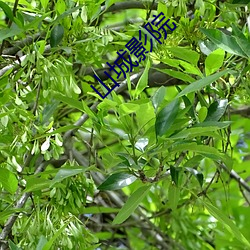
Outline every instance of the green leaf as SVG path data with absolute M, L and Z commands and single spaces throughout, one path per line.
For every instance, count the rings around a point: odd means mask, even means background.
M 8 219 L 9 216 L 15 213 L 22 212 L 24 211 L 23 207 L 21 210 L 20 208 L 18 209 L 9 208 L 7 207 L 5 211 L 0 212 L 0 222 L 3 223 L 4 223 L 6 219 Z
M 64 33 L 64 29 L 62 25 L 60 24 L 59 24 L 55 26 L 54 27 L 51 32 L 50 41 L 50 43 L 51 47 L 56 47 L 61 41 L 63 37 Z
M 242 32 L 236 25 L 232 23 L 232 35 L 236 37 L 241 38 L 241 39 L 246 41 L 247 42 L 248 42 L 247 38 L 245 36 Z
M 197 145 L 197 144 L 193 142 L 191 143 L 183 144 L 183 146 L 178 144 L 172 147 L 171 151 L 172 153 L 177 152 L 179 152 L 185 150 L 196 152 L 215 161 L 221 160 L 230 168 L 231 168 L 232 162 L 230 162 L 230 159 L 232 159 L 225 154 L 219 152 L 216 148 L 205 145 Z M 186 144 L 186 148 L 185 146 Z
M 65 229 L 68 225 L 70 223 L 68 222 L 69 223 L 63 222 L 65 223 L 64 226 L 63 226 L 58 230 L 54 233 L 53 237 L 46 243 L 42 250 L 47 250 L 51 249 L 51 248 L 53 244 L 53 243 Z
M 169 75 L 173 77 L 181 80 L 184 81 L 191 83 L 191 82 L 195 81 L 195 79 L 187 74 L 182 72 L 171 69 L 161 69 L 155 68 L 156 70 L 164 73 Z
M 193 127 L 217 127 L 217 129 L 220 129 L 228 127 L 228 126 L 233 123 L 230 121 L 216 122 L 218 121 L 203 121 L 205 122 L 195 124 Z
M 49 188 L 51 184 L 51 180 L 46 179 L 41 177 L 38 178 L 37 176 L 26 177 L 26 187 L 24 191 L 25 192 L 37 191 L 42 190 Z
M 42 124 L 46 124 L 50 119 L 53 115 L 56 109 L 58 108 L 59 102 L 55 100 L 52 100 L 49 104 L 45 104 L 44 107 L 42 114 Z
M 225 70 L 220 72 L 219 72 L 196 81 L 187 86 L 186 88 L 177 95 L 177 98 L 187 94 L 193 92 L 197 91 L 203 88 L 217 80 L 224 75 L 230 72 L 230 70 Z
M 228 218 L 223 212 L 211 204 L 200 199 L 203 203 L 210 214 L 214 217 L 220 222 L 221 222 L 226 229 L 234 236 L 239 240 L 246 246 L 249 248 L 250 248 L 250 243 L 240 231 L 233 221 Z
M 238 44 L 245 54 L 249 57 L 250 57 L 250 42 L 245 38 L 243 39 L 239 37 L 235 37 L 236 40 Z
M 73 176 L 86 171 L 86 169 L 82 167 L 78 166 L 74 167 L 73 166 L 69 166 L 67 167 L 61 168 L 56 175 L 52 181 L 51 186 L 58 182 L 61 182 L 62 180 L 71 176 Z
M 50 11 L 48 12 L 47 12 L 43 15 L 42 16 L 38 15 L 40 16 L 35 16 L 35 18 L 28 15 L 30 17 L 31 17 L 31 19 L 32 21 L 25 26 L 24 29 L 26 31 L 30 30 L 31 29 L 37 29 L 37 28 L 45 18 L 50 16 L 52 12 Z
M 80 212 L 83 214 L 97 214 L 110 213 L 114 213 L 119 212 L 120 209 L 111 207 L 94 206 L 90 206 L 92 207 L 84 207 L 80 208 Z
M 16 36 L 23 32 L 24 30 L 19 28 L 19 27 L 15 25 L 10 28 L 0 30 L 0 42 L 7 38 L 14 36 Z
M 180 197 L 180 189 L 172 182 L 171 181 L 168 191 L 168 202 L 169 206 L 173 211 L 177 209 L 178 202 Z
M 14 17 L 13 13 L 11 9 L 7 4 L 2 1 L 0 1 L 0 8 L 2 8 L 6 16 L 12 21 L 14 21 Z
M 83 112 L 85 112 L 85 111 L 81 102 L 77 100 L 61 94 L 56 92 L 55 91 L 53 97 L 58 100 L 69 105 L 70 106 L 79 110 Z
M 43 250 L 43 248 L 46 244 L 48 242 L 45 236 L 43 235 L 41 235 L 37 246 L 36 249 L 37 250 Z
M 10 249 L 11 250 L 23 250 L 20 248 L 16 245 L 10 240 L 8 241 Z
M 178 186 L 179 174 L 179 172 L 182 170 L 179 168 L 175 168 L 177 167 L 170 166 L 170 172 L 171 178 L 175 185 Z
M 184 167 L 193 168 L 194 166 L 198 166 L 200 163 L 204 158 L 202 155 L 196 155 L 194 156 L 185 162 Z
M 121 209 L 117 215 L 112 223 L 113 224 L 120 224 L 123 222 L 131 215 L 141 202 L 148 192 L 151 186 L 149 185 L 145 185 L 139 188 L 131 195 L 130 196 L 127 201 Z
M 242 57 L 246 57 L 246 55 L 241 48 L 237 42 L 236 38 L 232 36 L 229 36 L 225 34 L 221 31 L 216 29 L 208 29 L 200 28 L 201 31 L 213 42 L 220 48 L 232 54 L 238 55 Z
M 81 4 L 68 10 L 63 13 L 57 17 L 55 21 L 54 20 L 53 24 L 57 23 L 61 20 L 68 16 L 69 15 L 70 15 L 75 12 L 79 10 L 79 9 L 83 7 L 83 5 Z
M 203 106 L 203 108 L 202 106 L 198 112 L 198 117 L 200 122 L 203 122 L 205 119 L 207 115 L 207 110 L 208 112 L 207 108 Z
M 178 113 L 179 108 L 179 104 L 178 99 L 174 99 L 173 101 L 160 111 L 156 118 L 155 126 L 156 136 L 161 136 L 166 133 L 174 122 Z
M 200 49 L 203 54 L 208 55 L 213 51 L 217 49 L 219 47 L 211 41 L 207 39 L 203 41 L 200 40 L 199 43 L 198 41 Z
M 7 169 L 3 168 L 0 168 L 0 182 L 4 188 L 5 189 L 12 194 L 14 194 L 16 191 L 18 187 L 18 181 L 16 177 L 12 172 Z
M 195 120 L 196 120 L 196 117 L 194 112 L 194 108 L 192 104 L 189 99 L 185 96 L 182 96 L 183 102 L 184 100 L 185 108 L 189 109 L 188 110 L 188 113 L 191 118 Z M 179 86 L 176 86 L 177 89 L 180 94 L 181 90 Z
M 225 51 L 221 49 L 218 49 L 209 54 L 205 61 L 205 72 L 207 76 L 210 75 L 220 69 L 223 64 L 224 61 Z
M 41 135 L 37 135 L 39 136 L 33 138 L 32 141 L 46 137 L 47 137 L 51 135 L 59 134 L 67 131 L 73 129 L 79 128 L 79 126 L 71 125 L 66 125 L 68 126 L 64 126 L 54 130 L 53 132 L 45 133 Z
M 200 54 L 195 51 L 193 51 L 189 49 L 178 47 L 174 47 L 176 48 L 169 48 L 168 50 L 172 52 L 174 56 L 175 56 L 186 61 L 191 63 L 191 64 L 196 66 L 198 62 L 200 55 Z
M 135 90 L 134 97 L 137 98 L 142 91 L 147 87 L 148 83 L 148 72 L 151 64 L 149 59 L 148 58 L 145 69 L 138 82 Z
M 177 60 L 179 61 L 179 66 L 182 66 L 184 68 L 184 72 L 187 73 L 194 74 L 199 76 L 202 77 L 203 75 L 197 66 L 193 66 L 193 65 L 187 62 L 181 60 Z
M 140 105 L 139 104 L 131 103 L 121 103 L 123 104 L 119 105 L 120 113 L 123 114 L 130 114 L 135 112 L 140 109 Z
M 105 3 L 105 5 L 106 9 L 107 9 L 116 2 L 118 1 L 116 0 L 106 0 Z
M 207 118 L 206 116 L 205 122 L 212 121 L 219 121 L 220 119 L 224 114 L 226 110 L 228 104 L 228 100 L 226 99 L 221 99 L 223 100 L 216 101 L 209 106 L 208 111 Z
M 176 134 L 171 136 L 170 139 L 188 139 L 193 138 L 195 137 L 204 135 L 205 136 L 207 132 L 214 131 L 220 128 L 216 127 L 192 127 L 187 129 L 186 129 Z
M 158 108 L 163 101 L 166 93 L 166 87 L 162 86 L 155 92 L 155 93 L 151 99 L 153 106 L 155 110 L 156 112 Z
M 46 9 L 49 2 L 49 0 L 40 0 L 41 4 L 44 9 Z
M 129 185 L 134 182 L 137 178 L 133 175 L 127 173 L 121 172 L 119 173 L 117 173 L 113 174 L 106 179 L 98 188 L 100 190 L 117 190 Z
M 185 169 L 193 175 L 195 176 L 199 183 L 201 187 L 202 187 L 204 179 L 204 177 L 202 173 L 193 168 L 186 167 Z

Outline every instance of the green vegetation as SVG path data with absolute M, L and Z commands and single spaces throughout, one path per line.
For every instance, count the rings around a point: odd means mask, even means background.
M 249 167 L 250 155 L 250 77 L 249 73 L 250 41 L 250 14 L 248 0 L 215 1 L 191 0 L 126 1 L 108 0 L 8 0 L 0 2 L 0 188 L 0 250 L 99 249 L 138 249 L 191 250 L 195 249 L 242 250 L 250 249 L 250 171 Z M 106 91 L 93 76 L 95 72 L 111 89 L 114 83 L 105 77 L 106 61 L 113 65 L 117 57 L 116 52 L 124 48 L 133 36 L 138 37 L 138 30 L 146 31 L 142 27 L 160 11 L 178 25 L 174 31 L 168 31 L 167 39 L 161 39 L 162 44 L 153 40 L 153 50 L 133 71 L 118 79 L 119 87 L 114 89 L 105 99 L 100 98 L 89 85 L 95 86 L 103 95 Z M 137 57 L 130 55 L 135 62 Z

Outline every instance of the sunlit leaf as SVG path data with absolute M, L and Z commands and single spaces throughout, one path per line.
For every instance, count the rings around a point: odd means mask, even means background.
M 0 1 L 0 8 L 2 8 L 6 16 L 12 21 L 14 20 L 14 16 L 12 11 L 10 7 L 5 3 L 2 1 Z
M 27 192 L 34 191 L 38 191 L 43 190 L 49 188 L 51 184 L 51 180 L 46 179 L 41 177 L 31 176 L 26 178 L 26 187 L 24 191 Z
M 167 49 L 172 52 L 174 56 L 175 56 L 186 61 L 191 63 L 193 65 L 197 65 L 200 55 L 195 51 L 189 49 L 178 47 L 174 47 Z
M 18 181 L 16 177 L 12 172 L 7 169 L 3 168 L 0 168 L 0 182 L 5 189 L 12 194 L 14 194 L 16 191 L 18 187 Z
M 228 104 L 228 100 L 226 99 L 221 99 L 223 100 L 216 101 L 209 106 L 208 111 L 207 118 L 206 116 L 205 122 L 212 121 L 219 121 L 219 120 L 224 114 L 226 110 Z
M 175 185 L 177 184 L 171 183 L 170 184 L 168 191 L 168 202 L 169 206 L 172 210 L 176 210 L 177 208 L 178 203 L 180 196 L 180 189 Z
M 224 50 L 220 49 L 218 49 L 209 54 L 205 61 L 205 69 L 206 75 L 210 75 L 220 69 L 223 64 L 225 54 Z
M 131 184 L 132 183 L 137 179 L 134 175 L 122 172 L 117 173 L 113 174 L 106 179 L 98 188 L 100 190 L 115 190 L 120 189 Z
M 155 93 L 152 98 L 151 98 L 154 109 L 157 110 L 160 105 L 164 99 L 166 92 L 166 88 L 163 86 L 161 86 Z
M 150 65 L 150 60 L 147 60 L 146 66 L 143 73 L 142 74 L 137 84 L 135 92 L 135 98 L 137 98 L 142 91 L 147 87 L 148 83 L 148 73 L 151 63 Z

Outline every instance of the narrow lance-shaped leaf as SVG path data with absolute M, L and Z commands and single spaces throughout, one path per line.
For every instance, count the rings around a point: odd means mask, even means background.
M 136 87 L 135 94 L 135 98 L 137 98 L 140 93 L 147 87 L 148 83 L 148 73 L 150 66 L 150 60 L 148 59 L 145 69 L 138 82 Z
M 0 182 L 5 189 L 9 192 L 13 194 L 16 192 L 18 186 L 18 182 L 16 176 L 10 171 L 8 169 L 0 168 Z
M 178 99 L 174 99 L 173 101 L 160 111 L 158 115 L 156 117 L 155 128 L 156 132 L 156 136 L 161 136 L 166 133 L 174 122 L 178 113 L 179 108 L 179 104 Z
M 176 210 L 180 196 L 180 190 L 175 184 L 175 183 L 171 182 L 168 191 L 168 201 L 169 205 L 172 210 Z
M 148 186 L 144 185 L 136 190 L 128 199 L 124 206 L 122 207 L 120 211 L 117 215 L 112 223 L 113 224 L 120 224 L 126 220 L 134 211 L 135 210 L 146 195 L 148 192 L 151 186 L 149 184 Z
M 166 92 L 166 87 L 162 86 L 155 92 L 155 93 L 152 98 L 151 98 L 154 109 L 157 111 L 158 108 L 164 99 Z
M 229 36 L 225 34 L 221 31 L 216 29 L 208 29 L 200 28 L 201 32 L 202 32 L 214 43 L 220 48 L 232 54 L 238 55 L 244 57 L 246 57 L 246 55 L 237 42 L 236 38 L 232 36 Z
M 208 109 L 208 113 L 206 118 L 204 122 L 210 121 L 214 121 L 216 122 L 220 120 L 220 119 L 224 114 L 226 110 L 228 104 L 228 100 L 226 99 L 221 99 L 223 100 L 216 101 L 210 105 Z
M 224 75 L 230 72 L 230 70 L 222 70 L 224 71 L 219 72 L 201 79 L 194 82 L 189 85 L 182 91 L 177 95 L 177 98 L 190 93 L 193 92 L 197 91 L 203 88 L 217 80 Z
M 136 177 L 133 175 L 127 173 L 121 172 L 119 173 L 117 173 L 113 174 L 106 179 L 98 188 L 100 190 L 115 190 L 120 189 L 131 184 L 132 183 L 136 180 Z
M 240 231 L 233 221 L 228 218 L 224 213 L 217 208 L 211 204 L 203 201 L 204 204 L 207 209 L 212 216 L 214 217 L 225 226 L 226 229 L 230 232 L 239 240 L 246 246 L 250 249 L 250 243 Z
M 20 248 L 16 245 L 10 240 L 8 241 L 10 249 L 11 250 L 23 250 Z
M 56 47 L 61 41 L 63 37 L 64 31 L 64 30 L 63 26 L 59 24 L 60 25 L 57 25 L 52 29 L 50 39 L 50 43 L 51 47 Z
M 2 8 L 6 16 L 12 21 L 14 20 L 14 16 L 12 11 L 10 7 L 5 3 L 2 1 L 0 1 L 0 8 Z
M 170 172 L 173 183 L 174 182 L 176 186 L 178 186 L 178 182 L 180 169 L 172 166 L 170 166 Z

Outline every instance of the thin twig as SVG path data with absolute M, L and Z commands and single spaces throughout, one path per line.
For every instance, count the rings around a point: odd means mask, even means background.
M 238 182 L 240 186 L 242 186 L 246 191 L 250 192 L 250 187 L 237 173 L 233 170 L 230 171 L 224 164 L 225 163 L 220 163 L 222 164 L 218 164 L 220 168 L 221 168 L 227 172 L 230 176 L 230 177 Z

